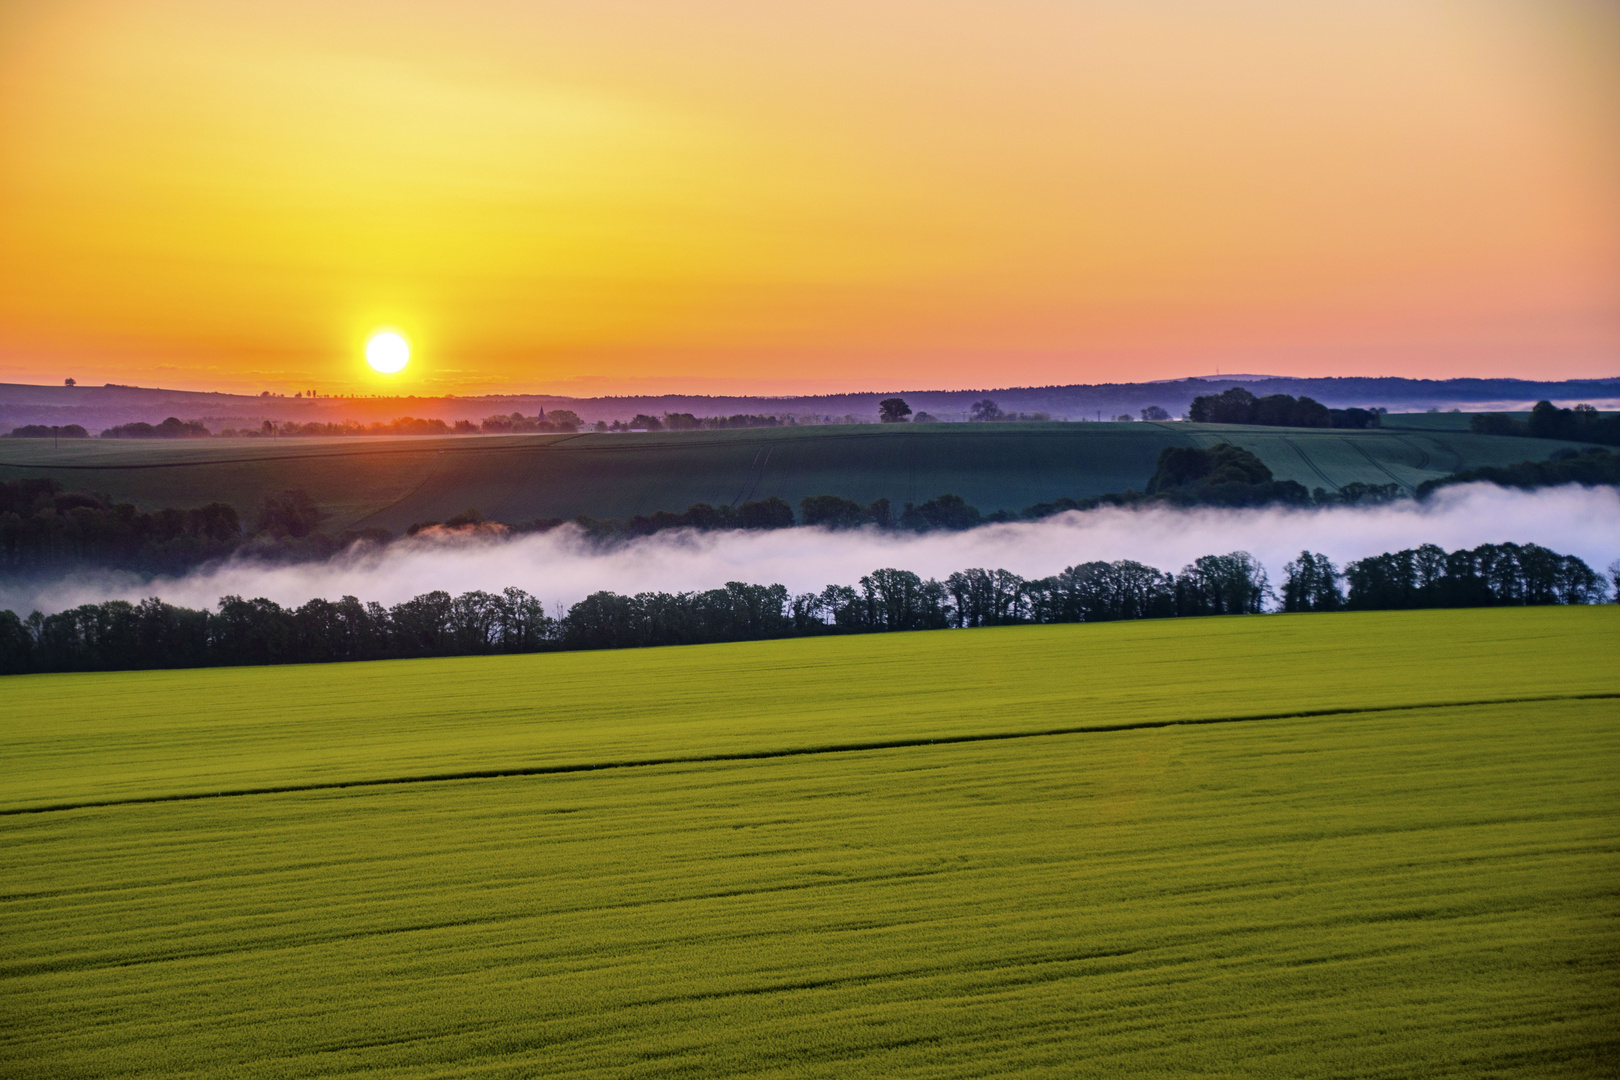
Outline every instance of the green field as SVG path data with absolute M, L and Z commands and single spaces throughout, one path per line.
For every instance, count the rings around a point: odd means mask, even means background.
M 702 647 L 300 667 L 13 677 L 0 681 L 0 873 L 0 1075 L 13 1076 L 1217 1076 L 1604 1076 L 1620 1051 L 1620 676 L 1620 607 L 1223 618 L 814 639 Z
M 329 529 L 376 525 L 398 533 L 414 522 L 443 520 L 471 507 L 496 520 L 521 523 L 537 518 L 621 518 L 705 502 L 716 505 L 779 496 L 794 504 L 807 495 L 835 493 L 862 502 L 888 497 L 896 506 L 954 492 L 985 512 L 1145 487 L 1163 447 L 1231 441 L 1258 454 L 1279 478 L 1334 490 L 1350 483 L 1415 485 L 1460 469 L 1543 458 L 1568 444 L 1443 430 L 1345 431 L 1148 423 L 865 425 L 700 432 L 518 436 L 432 439 L 216 440 L 160 443 L 90 440 L 53 448 L 48 441 L 6 440 L 0 447 L 0 479 L 42 474 L 149 509 L 222 501 L 251 512 L 267 494 L 302 487 L 329 513 Z

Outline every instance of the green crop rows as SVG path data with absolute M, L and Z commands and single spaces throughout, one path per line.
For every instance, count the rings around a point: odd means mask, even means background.
M 148 509 L 222 501 L 250 515 L 266 495 L 289 489 L 306 489 L 329 516 L 325 527 L 380 526 L 397 533 L 416 522 L 443 520 L 472 507 L 494 520 L 518 523 L 540 518 L 621 518 L 705 502 L 716 505 L 778 496 L 795 505 L 806 495 L 835 494 L 865 502 L 887 497 L 895 506 L 953 492 L 985 512 L 1145 487 L 1163 447 L 1232 441 L 1258 454 L 1281 479 L 1332 489 L 1354 482 L 1407 487 L 1464 468 L 1544 458 L 1567 443 L 1445 431 L 1407 430 L 1342 431 L 1145 423 L 861 425 L 759 430 L 424 439 L 201 440 L 159 445 L 95 440 L 55 448 L 47 441 L 8 440 L 0 454 L 0 480 L 48 474 L 71 488 L 105 493 Z
M 598 653 L 281 668 L 6 678 L 1 726 L 0 1076 L 333 1076 L 1609 1076 L 1620 1008 L 1620 679 L 1613 674 L 1620 608 L 1237 618 L 990 630 Z M 426 781 L 435 772 L 590 766 L 579 771 Z M 303 783 L 307 790 L 157 802 L 169 796 Z

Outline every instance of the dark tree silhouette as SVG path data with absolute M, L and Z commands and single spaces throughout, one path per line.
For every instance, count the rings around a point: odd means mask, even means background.
M 1285 579 L 1281 597 L 1284 611 L 1293 612 L 1336 610 L 1344 606 L 1344 598 L 1341 586 L 1341 573 L 1325 555 L 1302 551 L 1297 559 L 1285 564 Z
M 880 422 L 887 423 L 904 422 L 906 417 L 910 415 L 912 411 L 905 401 L 900 398 L 889 398 L 880 402 L 879 407 Z

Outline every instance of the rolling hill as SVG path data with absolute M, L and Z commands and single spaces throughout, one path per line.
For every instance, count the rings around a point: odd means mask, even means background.
M 170 442 L 6 440 L 0 447 L 0 480 L 42 475 L 148 509 L 226 502 L 249 514 L 267 494 L 301 487 L 328 513 L 327 528 L 380 527 L 397 533 L 416 522 L 443 520 L 471 507 L 490 519 L 516 523 L 541 518 L 621 518 L 705 502 L 717 505 L 777 496 L 795 505 L 804 496 L 831 493 L 865 502 L 884 497 L 899 505 L 953 492 L 986 512 L 1145 487 L 1163 447 L 1231 442 L 1257 453 L 1279 478 L 1332 490 L 1350 483 L 1415 485 L 1460 469 L 1544 458 L 1567 443 L 1467 433 L 1439 426 L 1355 431 L 1134 422 L 819 426 L 723 431 L 428 438 L 178 440 Z

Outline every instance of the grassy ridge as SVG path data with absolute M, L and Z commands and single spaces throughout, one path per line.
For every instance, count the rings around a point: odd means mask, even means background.
M 7 1017 L 0 1076 L 414 1076 L 1599 1076 L 1614 1060 L 1619 946 L 1612 886 L 1620 869 L 1620 733 L 1610 701 L 1281 721 L 708 765 L 123 807 L 4 819 L 0 986 Z
M 5 678 L 6 718 L 0 729 L 0 810 L 303 783 L 331 783 L 482 769 L 527 768 L 806 748 L 837 744 L 1197 718 L 1620 691 L 1611 658 L 1620 639 L 1620 606 L 1352 613 L 1018 627 L 658 649 L 281 667 L 23 676 Z
M 416 521 L 443 520 L 473 506 L 493 519 L 515 522 L 554 517 L 621 518 L 703 502 L 718 504 L 778 496 L 794 504 L 807 495 L 834 493 L 864 502 L 887 497 L 898 506 L 951 491 L 987 512 L 1146 486 L 1163 447 L 1232 441 L 1258 454 L 1281 479 L 1329 489 L 1351 483 L 1415 485 L 1460 469 L 1516 463 L 1573 444 L 1436 430 L 1344 431 L 1141 423 L 862 426 L 612 435 L 549 435 L 450 439 L 205 440 L 155 444 L 92 441 L 53 448 L 48 441 L 8 440 L 0 451 L 0 478 L 50 474 L 71 487 L 102 492 L 149 509 L 224 501 L 250 512 L 264 496 L 290 488 L 306 488 L 329 515 L 329 529 L 377 525 L 398 532 Z

